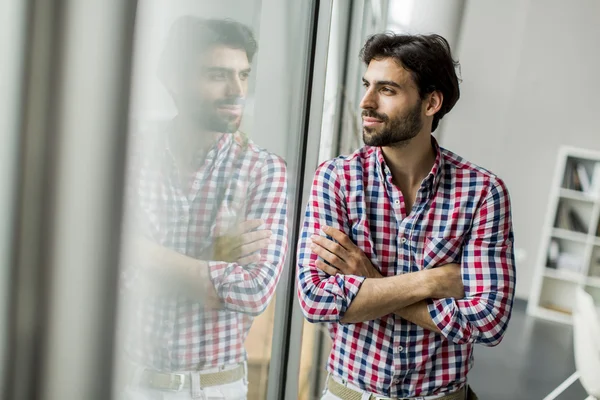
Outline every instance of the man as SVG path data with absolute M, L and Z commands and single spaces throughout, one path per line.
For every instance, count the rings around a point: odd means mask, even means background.
M 367 67 L 363 79 L 365 93 L 360 105 L 362 109 L 364 147 L 349 156 L 325 162 L 316 171 L 298 249 L 298 293 L 305 316 L 311 322 L 327 322 L 333 343 L 328 365 L 329 378 L 323 399 L 417 398 L 422 399 L 464 399 L 467 391 L 467 374 L 473 362 L 473 344 L 495 346 L 500 342 L 510 318 L 515 284 L 512 226 L 508 191 L 497 176 L 440 147 L 431 135 L 442 117 L 452 109 L 459 97 L 458 79 L 448 42 L 440 36 L 380 34 L 368 39 L 360 54 Z
M 282 159 L 260 148 L 239 131 L 252 61 L 257 46 L 249 28 L 237 22 L 183 17 L 172 26 L 162 55 L 159 73 L 178 110 L 177 117 L 154 130 L 134 137 L 126 218 L 129 237 L 124 286 L 128 295 L 128 312 L 125 317 L 124 351 L 127 365 L 124 381 L 126 397 L 155 399 L 214 398 L 245 399 L 247 394 L 245 339 L 255 317 L 264 311 L 272 298 L 283 266 L 287 245 L 286 204 L 286 168 Z

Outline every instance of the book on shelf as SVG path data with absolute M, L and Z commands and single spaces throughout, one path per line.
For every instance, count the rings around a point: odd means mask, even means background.
M 576 173 L 579 179 L 581 188 L 581 191 L 588 193 L 590 189 L 591 183 L 589 176 L 586 169 L 584 165 L 580 163 L 576 163 Z
M 593 277 L 600 278 L 600 254 L 596 253 L 592 255 L 592 257 L 588 272 L 588 276 Z
M 577 164 L 573 165 L 569 168 L 569 173 L 571 178 L 568 184 L 568 189 L 574 190 L 577 191 L 582 191 L 582 187 L 581 178 L 578 173 L 577 169 L 575 165 Z
M 560 253 L 557 259 L 556 266 L 557 269 L 562 270 L 574 272 L 578 273 L 582 271 L 583 267 L 583 255 L 579 254 L 567 253 Z
M 547 267 L 552 268 L 557 268 L 557 263 L 560 252 L 560 245 L 558 240 L 556 239 L 551 239 L 548 249 L 547 263 Z
M 586 167 L 582 162 L 571 160 L 567 165 L 567 169 L 565 173 L 565 178 L 564 187 L 571 190 L 578 191 L 589 194 L 600 194 L 600 163 L 595 163 L 592 175 L 590 176 Z
M 547 262 L 547 266 L 548 268 L 579 273 L 583 270 L 583 265 L 584 261 L 583 254 L 569 252 L 562 250 L 559 239 L 553 238 L 550 242 L 548 249 Z
M 566 202 L 562 201 L 559 204 L 556 220 L 556 227 L 562 229 L 583 233 L 587 233 L 588 230 L 585 224 L 575 209 L 567 204 Z
M 600 162 L 595 162 L 593 172 L 591 180 L 591 184 L 589 192 L 593 195 L 597 197 L 600 197 Z
M 587 229 L 584 222 L 573 208 L 570 208 L 568 212 L 568 216 L 572 229 L 573 230 L 582 233 L 587 233 Z

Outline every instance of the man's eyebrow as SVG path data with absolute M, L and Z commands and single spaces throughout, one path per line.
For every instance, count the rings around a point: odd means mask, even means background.
M 392 86 L 397 88 L 401 90 L 402 86 L 396 82 L 388 80 L 384 80 L 382 81 L 375 81 L 374 84 L 380 86 Z M 370 82 L 363 77 L 362 79 L 363 83 L 368 84 L 370 84 Z
M 224 72 L 231 73 L 236 71 L 236 70 L 232 68 L 220 67 L 215 66 L 213 67 L 204 67 L 204 70 L 208 72 Z M 239 71 L 245 73 L 250 73 L 251 71 L 251 67 Z

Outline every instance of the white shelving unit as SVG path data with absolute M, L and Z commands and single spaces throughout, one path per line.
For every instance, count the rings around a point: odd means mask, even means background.
M 552 321 L 570 324 L 576 288 L 582 287 L 594 297 L 596 304 L 600 303 L 600 152 L 570 147 L 562 147 L 559 153 L 538 256 L 534 282 L 528 304 L 528 314 Z M 551 247 L 559 250 L 561 262 L 550 256 Z M 589 186 L 578 180 L 587 175 Z M 574 171 L 581 170 L 574 179 Z

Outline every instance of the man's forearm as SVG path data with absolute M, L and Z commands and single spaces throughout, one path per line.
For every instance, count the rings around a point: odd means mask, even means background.
M 441 333 L 440 329 L 439 329 L 430 316 L 426 300 L 423 300 L 402 308 L 394 312 L 394 314 L 423 328 L 437 333 Z
M 355 323 L 373 320 L 392 313 L 398 310 L 428 298 L 431 296 L 428 282 L 423 271 L 405 274 L 383 278 L 375 278 L 365 279 L 358 293 L 346 311 L 341 321 L 343 323 Z
M 209 276 L 208 264 L 204 261 L 193 258 L 179 253 L 175 251 L 151 242 L 145 239 L 135 238 L 134 240 L 135 252 L 138 259 L 143 259 L 149 279 L 161 282 L 162 286 L 168 291 L 184 292 L 191 296 L 202 298 L 211 297 L 216 297 L 216 293 Z

